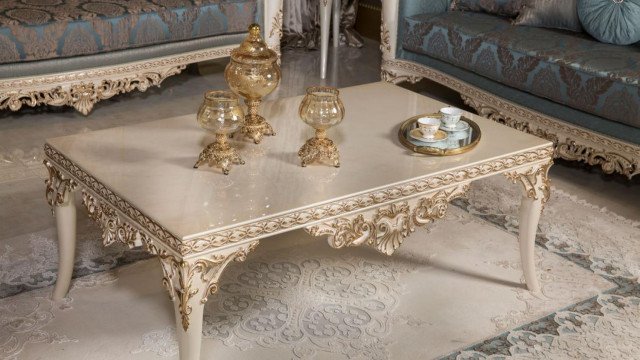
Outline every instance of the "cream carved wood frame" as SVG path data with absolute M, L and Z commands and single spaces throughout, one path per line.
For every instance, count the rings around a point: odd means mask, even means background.
M 465 194 L 471 182 L 490 176 L 502 174 L 514 182 L 522 184 L 524 213 L 534 226 L 526 235 L 529 240 L 530 267 L 524 266 L 528 287 L 535 292 L 538 288 L 533 261 L 533 242 L 537 220 L 548 197 L 550 188 L 547 173 L 552 163 L 553 147 L 547 147 L 507 156 L 448 172 L 432 175 L 310 208 L 296 211 L 189 240 L 180 240 L 50 146 L 45 144 L 45 165 L 50 173 L 46 182 L 46 199 L 54 212 L 58 226 L 60 266 L 53 298 L 63 298 L 69 289 L 74 259 L 63 258 L 75 245 L 75 212 L 74 193 L 80 192 L 89 217 L 101 227 L 104 246 L 119 242 L 131 247 L 140 246 L 159 258 L 164 272 L 163 282 L 174 304 L 181 336 L 188 337 L 189 332 L 201 331 L 203 306 L 209 296 L 217 291 L 219 277 L 226 266 L 233 261 L 243 261 L 262 238 L 301 228 L 315 236 L 328 235 L 328 243 L 335 248 L 362 245 L 368 245 L 390 256 L 414 230 L 444 216 L 450 201 Z M 181 349 L 181 358 L 197 358 L 197 355 L 184 355 Z M 65 239 L 74 239 L 67 244 Z M 195 351 L 199 355 L 199 344 Z
M 28 77 L 10 78 L 0 79 L 0 110 L 18 111 L 24 106 L 36 107 L 41 105 L 60 106 L 70 106 L 85 115 L 89 114 L 97 102 L 108 99 L 117 95 L 134 91 L 144 91 L 153 86 L 159 86 L 167 78 L 180 73 L 190 64 L 230 56 L 230 51 L 238 45 L 234 44 L 152 59 L 109 66 L 93 68 Z M 283 0 L 264 0 L 264 5 L 265 42 L 280 55 L 280 41 L 282 36 Z
M 383 4 L 381 32 L 381 50 L 383 55 L 381 73 L 382 80 L 393 83 L 409 82 L 414 84 L 424 78 L 434 81 L 458 92 L 465 103 L 473 108 L 482 116 L 511 127 L 552 141 L 555 146 L 554 157 L 574 161 L 580 161 L 591 165 L 600 166 L 605 174 L 618 173 L 630 178 L 640 173 L 640 146 L 617 139 L 571 124 L 524 107 L 499 97 L 447 74 L 418 63 L 396 59 L 398 32 L 398 10 L 399 0 L 385 0 Z

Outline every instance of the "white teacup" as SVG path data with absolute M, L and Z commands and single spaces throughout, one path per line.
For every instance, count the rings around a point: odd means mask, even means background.
M 424 118 L 419 118 L 417 122 L 420 132 L 424 138 L 430 139 L 434 138 L 440 126 L 441 122 L 439 119 L 427 117 L 422 117 Z
M 447 107 L 440 109 L 441 118 L 445 128 L 455 128 L 461 117 L 463 112 L 462 110 L 454 107 Z

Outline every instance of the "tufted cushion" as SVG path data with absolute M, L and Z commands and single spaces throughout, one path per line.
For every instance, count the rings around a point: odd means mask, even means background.
M 248 25 L 256 21 L 257 13 L 257 0 L 102 0 L 98 1 L 84 0 L 40 0 L 36 1 L 16 0 L 2 0 L 0 4 L 0 64 L 94 54 L 172 42 L 246 31 Z
M 578 0 L 578 14 L 584 28 L 587 32 L 597 39 L 603 42 L 621 45 L 629 45 L 640 41 L 640 0 Z
M 504 84 L 607 119 L 634 126 L 640 127 L 640 46 L 623 47 L 601 43 L 585 34 L 533 27 L 511 26 L 509 20 L 481 13 L 448 12 L 443 14 L 424 14 L 405 19 L 403 49 L 442 60 Z
M 453 0 L 450 9 L 453 11 L 462 11 L 483 12 L 508 17 L 513 17 L 517 16 L 523 6 L 524 0 Z

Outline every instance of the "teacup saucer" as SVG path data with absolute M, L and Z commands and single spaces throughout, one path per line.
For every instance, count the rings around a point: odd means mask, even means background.
M 431 143 L 446 140 L 448 137 L 447 133 L 441 130 L 438 130 L 433 138 L 426 138 L 422 136 L 422 134 L 418 128 L 411 130 L 409 134 L 412 138 L 423 142 Z
M 448 131 L 463 131 L 468 129 L 469 128 L 469 124 L 463 120 L 461 120 L 453 127 L 448 127 L 444 125 L 443 124 L 440 128 L 443 130 Z

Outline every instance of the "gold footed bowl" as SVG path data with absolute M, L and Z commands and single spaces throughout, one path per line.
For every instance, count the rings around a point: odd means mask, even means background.
M 193 168 L 197 168 L 204 164 L 214 167 L 220 167 L 225 175 L 228 175 L 232 164 L 245 164 L 234 147 L 232 147 L 228 140 L 230 135 L 238 129 L 242 124 L 244 120 L 244 113 L 240 105 L 238 96 L 230 91 L 209 91 L 205 93 L 204 100 L 198 111 L 197 118 L 198 124 L 204 129 L 215 133 L 215 141 L 207 146 L 200 154 Z
M 304 122 L 315 129 L 315 136 L 307 140 L 298 152 L 301 162 L 301 166 L 305 167 L 309 164 L 315 162 L 328 162 L 336 167 L 340 167 L 340 157 L 338 149 L 334 142 L 327 137 L 327 130 L 341 122 L 345 112 L 343 104 L 339 97 L 339 90 L 332 87 L 315 86 L 308 88 L 299 109 L 299 115 Z

